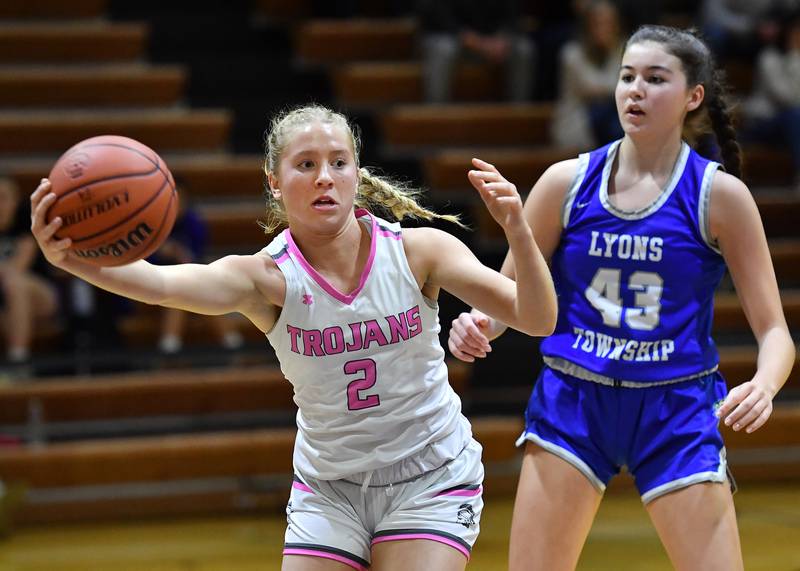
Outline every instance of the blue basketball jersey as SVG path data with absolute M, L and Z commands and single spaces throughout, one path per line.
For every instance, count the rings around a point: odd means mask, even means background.
M 668 183 L 653 204 L 637 211 L 622 211 L 609 201 L 608 182 L 620 140 L 579 157 L 577 174 L 567 193 L 562 212 L 563 229 L 560 243 L 552 258 L 552 271 L 559 301 L 559 317 L 555 332 L 540 344 L 547 365 L 577 376 L 589 376 L 602 382 L 657 383 L 680 381 L 712 372 L 718 367 L 718 354 L 711 336 L 714 293 L 725 271 L 725 263 L 709 232 L 709 200 L 711 183 L 719 164 L 703 159 L 684 142 Z

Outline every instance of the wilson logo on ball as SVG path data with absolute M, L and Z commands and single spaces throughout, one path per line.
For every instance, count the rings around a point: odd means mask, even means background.
M 109 256 L 120 257 L 124 255 L 130 250 L 139 246 L 147 241 L 153 231 L 146 223 L 141 223 L 125 236 L 121 237 L 114 242 L 93 248 L 79 249 L 80 248 L 73 249 L 76 255 L 83 258 L 97 258 Z

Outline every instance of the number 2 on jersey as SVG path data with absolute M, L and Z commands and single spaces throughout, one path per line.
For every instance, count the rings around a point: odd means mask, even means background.
M 635 307 L 629 308 L 623 307 L 620 293 L 621 273 L 620 269 L 600 268 L 585 291 L 585 295 L 590 304 L 599 311 L 603 319 L 604 324 L 613 327 L 620 327 L 623 315 L 626 323 L 631 329 L 642 330 L 652 330 L 658 325 L 660 317 L 660 301 L 663 290 L 663 280 L 660 275 L 652 272 L 637 271 L 631 274 L 627 286 L 629 290 L 635 292 Z
M 376 364 L 372 359 L 361 359 L 359 360 L 349 361 L 344 364 L 344 373 L 350 375 L 364 372 L 363 376 L 350 382 L 347 387 L 347 401 L 349 410 L 359 410 L 374 407 L 380 405 L 380 398 L 377 394 L 373 394 L 362 396 L 360 392 L 371 388 L 375 385 L 377 377 Z

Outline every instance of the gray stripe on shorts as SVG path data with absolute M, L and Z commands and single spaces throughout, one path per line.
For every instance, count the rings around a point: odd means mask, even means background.
M 525 431 L 517 440 L 515 444 L 519 448 L 525 441 L 529 441 L 533 442 L 549 452 L 559 457 L 572 465 L 586 477 L 599 493 L 604 493 L 606 486 L 596 475 L 588 464 L 573 453 L 566 449 L 560 446 L 545 440 L 535 433 Z
M 316 551 L 338 555 L 358 563 L 365 567 L 369 567 L 371 563 L 347 551 L 341 549 L 323 545 L 304 543 L 284 543 L 284 549 L 296 549 Z
M 453 534 L 436 529 L 424 528 L 401 528 L 397 529 L 387 529 L 376 532 L 373 536 L 373 542 L 375 538 L 390 536 L 388 537 L 426 534 L 439 536 L 452 541 L 462 546 L 471 552 L 472 546 L 460 537 Z
M 698 483 L 707 482 L 724 483 L 727 478 L 727 470 L 726 451 L 724 446 L 719 453 L 720 461 L 717 471 L 707 471 L 694 474 L 668 482 L 650 490 L 641 496 L 641 500 L 645 504 L 663 495 Z

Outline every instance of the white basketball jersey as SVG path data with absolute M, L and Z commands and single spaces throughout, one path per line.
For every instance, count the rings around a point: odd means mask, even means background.
M 357 288 L 347 295 L 339 292 L 308 264 L 287 230 L 278 235 L 266 249 L 286 278 L 286 298 L 279 318 L 267 336 L 279 359 L 282 372 L 293 385 L 298 429 L 294 454 L 294 468 L 317 479 L 332 480 L 383 467 L 420 452 L 429 444 L 447 440 L 447 459 L 455 457 L 472 437 L 469 423 L 461 413 L 461 401 L 450 386 L 439 335 L 438 303 L 423 296 L 408 265 L 403 246 L 400 225 L 379 219 L 364 210 L 356 210 L 356 216 L 371 234 L 371 250 Z

